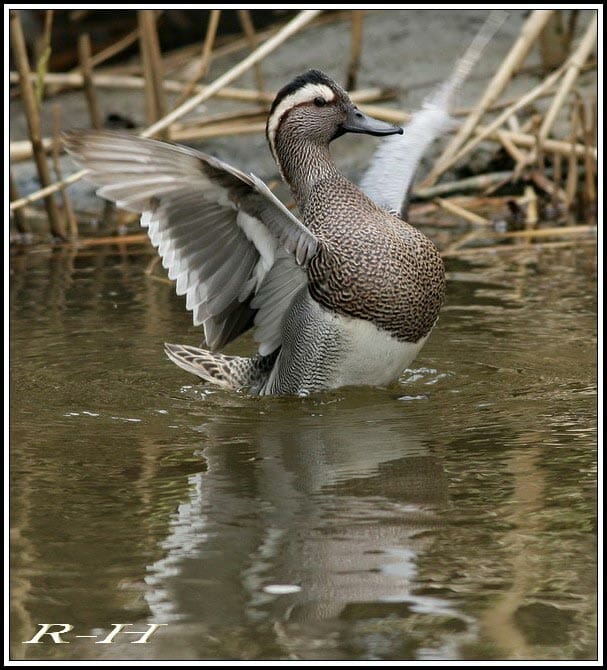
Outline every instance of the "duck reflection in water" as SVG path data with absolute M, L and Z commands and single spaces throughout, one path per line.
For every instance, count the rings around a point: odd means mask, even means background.
M 283 652 L 311 659 L 314 653 L 314 640 L 321 636 L 324 655 L 334 635 L 344 635 L 374 619 L 407 621 L 417 613 L 460 620 L 462 634 L 469 634 L 469 620 L 445 599 L 419 594 L 419 562 L 442 523 L 437 513 L 447 505 L 447 487 L 440 457 L 431 452 L 412 422 L 404 418 L 397 424 L 382 392 L 372 401 L 362 395 L 287 402 L 260 416 L 256 433 L 245 438 L 238 433 L 238 402 L 232 416 L 218 416 L 197 428 L 205 436 L 201 452 L 208 470 L 190 477 L 190 499 L 180 507 L 172 521 L 170 534 L 163 543 L 167 555 L 148 567 L 146 599 L 153 615 L 151 620 L 183 622 L 179 637 L 190 641 L 192 658 L 205 656 L 205 641 L 200 636 L 200 621 L 210 636 L 259 624 Z M 413 653 L 402 648 L 404 637 L 392 651 L 396 655 Z M 363 657 L 372 650 L 358 650 Z

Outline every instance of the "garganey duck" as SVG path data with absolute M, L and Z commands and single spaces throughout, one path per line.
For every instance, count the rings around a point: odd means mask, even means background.
M 243 389 L 252 394 L 301 394 L 350 385 L 388 385 L 415 359 L 437 320 L 446 289 L 442 258 L 431 240 L 398 215 L 401 208 L 382 201 L 381 161 L 368 172 L 365 189 L 375 201 L 339 172 L 329 153 L 329 142 L 346 133 L 364 133 L 378 136 L 402 134 L 402 129 L 364 115 L 340 86 L 319 70 L 308 70 L 280 90 L 272 104 L 267 124 L 267 138 L 273 155 L 300 211 L 296 218 L 259 178 L 193 149 L 124 134 L 99 131 L 71 131 L 65 135 L 67 149 L 89 172 L 87 177 L 100 187 L 97 193 L 123 208 L 141 213 L 141 224 L 147 231 L 180 295 L 184 295 L 195 325 L 203 325 L 207 349 L 186 345 L 166 344 L 166 353 L 174 363 L 204 380 L 229 389 Z M 252 327 L 259 346 L 253 357 L 229 356 L 215 352 Z M 444 123 L 444 112 L 436 127 Z M 411 176 L 404 180 L 405 192 Z

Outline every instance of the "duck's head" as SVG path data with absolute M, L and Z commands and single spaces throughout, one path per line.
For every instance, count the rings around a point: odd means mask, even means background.
M 266 128 L 267 139 L 276 158 L 276 147 L 279 140 L 306 141 L 326 146 L 334 139 L 348 132 L 380 136 L 404 133 L 401 128 L 365 115 L 353 104 L 345 90 L 320 70 L 309 70 L 297 77 L 279 91 L 271 107 Z

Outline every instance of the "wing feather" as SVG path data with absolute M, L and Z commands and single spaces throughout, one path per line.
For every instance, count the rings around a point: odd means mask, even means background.
M 295 294 L 308 281 L 304 267 L 318 251 L 319 241 L 271 192 L 261 180 L 219 160 L 189 148 L 108 131 L 72 131 L 63 135 L 67 149 L 89 172 L 87 178 L 99 186 L 98 194 L 115 202 L 120 207 L 141 213 L 141 226 L 147 229 L 152 244 L 156 247 L 170 278 L 176 280 L 176 293 L 186 296 L 186 307 L 193 312 L 194 325 L 203 325 L 208 346 L 213 349 L 223 346 L 252 326 L 255 319 L 260 334 L 260 352 L 270 353 L 280 345 L 280 324 Z
M 303 267 L 297 264 L 296 260 L 292 255 L 283 251 L 278 253 L 273 266 L 267 274 L 259 290 L 252 301 L 251 306 L 257 309 L 255 317 L 255 338 L 259 345 L 259 354 L 266 355 L 271 353 L 280 346 L 282 338 L 282 316 L 295 297 L 307 284 L 307 276 Z

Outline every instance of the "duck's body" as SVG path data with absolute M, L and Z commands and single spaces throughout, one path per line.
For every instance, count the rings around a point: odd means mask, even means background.
M 348 385 L 384 385 L 394 381 L 413 360 L 435 324 L 444 296 L 445 283 L 442 259 L 432 242 L 414 227 L 380 207 L 337 171 L 328 151 L 329 142 L 346 131 L 385 135 L 401 130 L 361 115 L 341 88 L 318 71 L 309 71 L 280 91 L 272 107 L 267 125 L 270 146 L 285 180 L 289 183 L 302 217 L 297 221 L 258 179 L 193 150 L 107 133 L 71 134 L 68 146 L 92 173 L 92 178 L 103 186 L 99 193 L 143 214 L 142 219 L 180 293 L 187 293 L 187 306 L 194 311 L 194 323 L 203 323 L 208 347 L 217 349 L 254 325 L 260 351 L 254 358 L 232 357 L 185 345 L 167 345 L 167 354 L 177 365 L 215 384 L 258 394 L 301 394 Z

